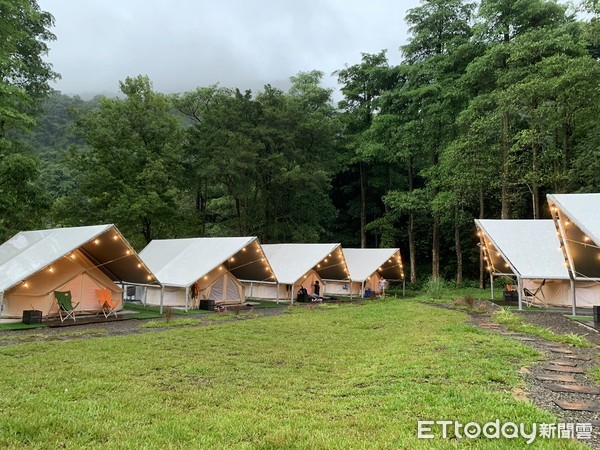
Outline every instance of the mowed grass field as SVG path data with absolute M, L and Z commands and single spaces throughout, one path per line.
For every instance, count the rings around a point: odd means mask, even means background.
M 361 304 L 330 305 L 312 309 L 293 309 L 280 316 L 196 327 L 174 328 L 166 331 L 135 335 L 20 344 L 0 347 L 0 448 L 216 448 L 307 449 L 330 448 L 524 448 L 524 440 L 417 440 L 417 420 L 451 420 L 485 422 L 494 420 L 531 423 L 556 422 L 556 418 L 526 402 L 515 400 L 510 391 L 520 383 L 519 367 L 532 363 L 540 356 L 523 345 L 467 325 L 467 315 L 421 304 L 414 300 L 386 299 Z M 537 440 L 534 448 L 579 448 L 578 444 L 564 440 Z

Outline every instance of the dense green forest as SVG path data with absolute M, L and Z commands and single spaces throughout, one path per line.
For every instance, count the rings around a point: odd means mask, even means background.
M 403 63 L 390 66 L 385 52 L 362 55 L 361 62 L 336 71 L 344 100 L 335 104 L 332 90 L 322 87 L 323 73 L 315 69 L 291 76 L 287 92 L 267 84 L 260 92 L 216 85 L 174 95 L 156 92 L 147 76 L 133 76 L 119 82 L 121 96 L 114 98 L 99 97 L 88 101 L 50 91 L 48 83 L 57 76 L 42 58 L 51 39 L 52 15 L 39 10 L 35 0 L 0 1 L 0 243 L 22 229 L 115 223 L 138 250 L 154 238 L 205 236 L 257 235 L 263 242 L 339 242 L 348 247 L 400 246 L 411 283 L 430 276 L 458 281 L 485 279 L 474 233 L 473 218 L 548 218 L 545 193 L 600 191 L 600 33 L 597 1 L 587 0 L 574 8 L 549 0 L 482 0 L 479 4 L 456 0 L 425 0 L 405 16 L 411 33 L 407 44 L 401 47 Z

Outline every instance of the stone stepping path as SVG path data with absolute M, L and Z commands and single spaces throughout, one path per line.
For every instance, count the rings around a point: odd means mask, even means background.
M 577 363 L 572 361 L 558 360 L 553 360 L 555 361 L 548 361 L 548 364 L 557 366 L 576 367 L 577 365 Z
M 585 372 L 586 371 L 581 368 L 577 367 L 570 367 L 558 365 L 551 365 L 549 364 L 544 367 L 545 370 L 566 373 L 580 374 L 584 374 Z
M 537 341 L 537 339 L 528 337 L 520 336 L 515 336 L 516 339 L 527 342 L 533 342 Z
M 600 388 L 590 386 L 578 385 L 566 385 L 552 384 L 548 384 L 544 386 L 554 392 L 575 393 L 595 395 L 600 395 Z
M 555 381 L 567 383 L 576 383 L 576 382 L 575 378 L 571 375 L 555 374 L 548 374 L 544 375 L 537 375 L 536 378 L 537 379 L 541 381 Z
M 560 400 L 554 400 L 554 403 L 564 410 L 596 412 L 600 412 L 600 404 L 588 401 L 579 401 L 575 402 Z

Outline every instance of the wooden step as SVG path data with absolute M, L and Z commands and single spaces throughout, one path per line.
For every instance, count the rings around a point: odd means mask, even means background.
M 595 395 L 600 395 L 600 388 L 591 386 L 577 385 L 566 385 L 552 384 L 548 384 L 544 386 L 550 390 L 554 392 L 577 393 Z
M 581 368 L 577 367 L 570 367 L 558 365 L 551 365 L 549 364 L 543 367 L 546 370 L 565 373 L 584 374 L 585 370 Z
M 564 410 L 581 411 L 596 412 L 600 412 L 600 404 L 594 402 L 588 401 L 572 401 L 558 400 L 554 400 L 554 403 Z
M 576 383 L 576 381 L 574 377 L 570 375 L 556 374 L 547 374 L 545 375 L 538 375 L 537 374 L 536 379 L 543 381 L 555 381 L 567 383 Z

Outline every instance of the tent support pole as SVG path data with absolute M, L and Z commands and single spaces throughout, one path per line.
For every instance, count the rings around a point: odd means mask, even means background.
M 363 280 L 361 284 L 361 298 L 364 298 L 365 286 L 365 281 Z
M 143 305 L 145 306 L 147 305 L 147 301 L 148 287 L 145 286 L 143 289 L 144 289 L 143 298 Z
M 570 280 L 570 281 L 572 293 L 572 315 L 575 316 L 576 316 L 576 288 L 575 283 L 573 279 Z
M 163 309 L 164 293 L 164 286 L 161 286 L 160 304 L 160 308 L 159 313 L 161 314 L 163 313 Z
M 276 304 L 279 304 L 279 284 L 277 281 L 276 288 Z
M 189 290 L 190 292 L 189 286 L 186 286 L 185 295 L 185 311 L 188 312 L 189 306 Z
M 491 296 L 492 301 L 494 298 L 494 278 L 493 273 L 490 273 L 490 280 Z
M 522 285 L 522 281 L 521 277 L 517 277 L 518 295 L 518 309 L 520 310 L 524 309 L 522 307 L 522 293 L 523 289 Z

